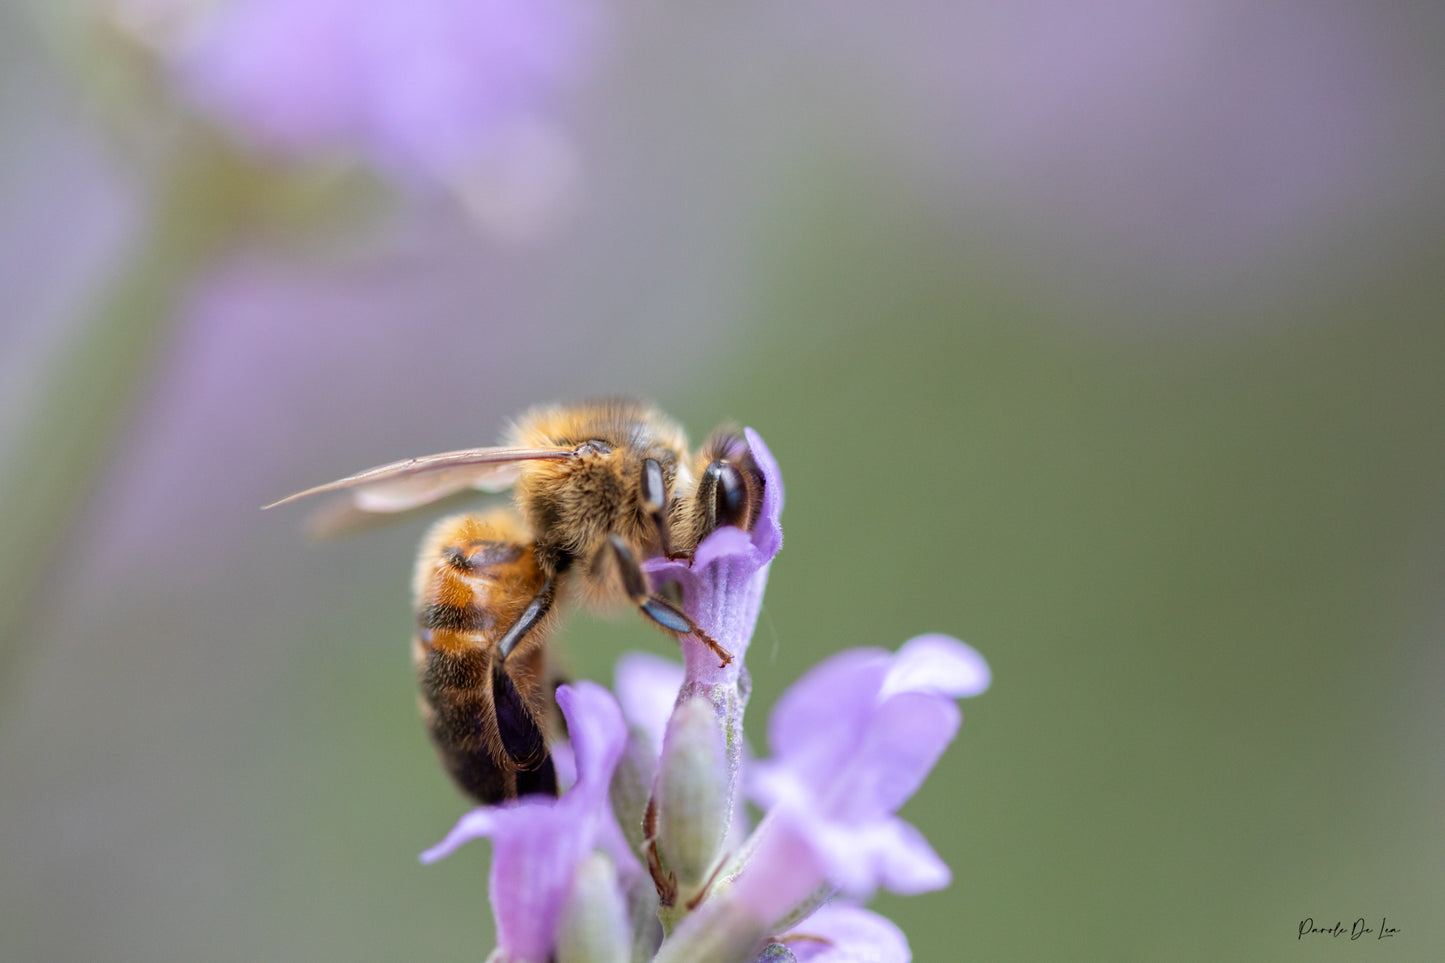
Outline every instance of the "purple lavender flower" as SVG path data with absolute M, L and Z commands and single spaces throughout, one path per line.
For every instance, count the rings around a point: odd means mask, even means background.
M 586 681 L 557 689 L 557 700 L 566 719 L 577 766 L 577 782 L 558 800 L 528 797 L 506 805 L 480 807 L 464 815 L 444 840 L 421 855 L 429 863 L 448 855 L 467 841 L 487 836 L 494 840 L 489 886 L 496 924 L 499 958 L 516 963 L 546 963 L 557 941 L 559 920 L 580 865 L 595 849 L 605 850 L 622 877 L 635 877 L 641 869 L 613 816 L 608 799 L 609 785 L 626 741 L 626 729 L 616 701 L 606 689 Z
M 894 814 L 916 790 L 956 732 L 961 718 L 954 699 L 983 693 L 991 681 L 987 665 L 974 650 L 949 636 L 923 635 L 908 641 L 895 655 L 879 649 L 855 649 L 836 654 L 809 672 L 783 695 L 769 722 L 770 759 L 749 765 L 753 795 L 769 810 L 710 896 L 663 944 L 656 959 L 666 963 L 694 959 L 754 959 L 737 954 L 782 929 L 800 934 L 797 948 L 784 944 L 796 960 L 806 958 L 810 922 L 835 891 L 864 899 L 880 885 L 905 895 L 941 888 L 950 882 L 949 870 L 916 829 Z M 906 945 L 868 957 L 845 953 L 848 928 L 838 931 L 839 955 L 818 959 L 908 959 Z M 861 939 L 888 942 L 886 920 Z M 848 917 L 834 910 L 819 918 L 820 927 Z M 788 959 L 783 950 L 772 949 L 773 958 Z
M 961 716 L 953 699 L 982 693 L 991 681 L 987 665 L 973 649 L 945 635 L 923 635 L 910 640 L 894 655 L 873 648 L 842 651 L 814 668 L 783 695 L 770 720 L 769 741 L 774 756 L 750 769 L 752 795 L 769 810 L 750 843 L 750 854 L 734 882 L 734 895 L 762 920 L 783 920 L 817 896 L 835 889 L 866 899 L 878 885 L 906 895 L 941 888 L 950 882 L 950 872 L 917 830 L 893 814 L 917 789 L 957 731 Z
M 783 482 L 776 462 L 759 435 L 750 428 L 743 430 L 747 444 L 764 480 L 762 506 L 750 532 L 729 526 L 717 529 L 700 543 L 691 561 L 649 560 L 643 566 L 656 585 L 666 580 L 680 583 L 686 613 L 734 657 L 725 667 L 703 643 L 689 636 L 681 640 L 686 673 L 676 699 L 677 706 L 698 697 L 711 705 L 722 730 L 728 767 L 726 805 L 732 810 L 744 742 L 742 722 L 750 687 L 743 663 L 756 626 L 771 562 L 783 544 L 780 517 L 784 502 Z

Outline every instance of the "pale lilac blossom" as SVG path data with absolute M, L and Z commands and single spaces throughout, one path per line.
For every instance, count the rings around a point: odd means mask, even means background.
M 557 941 L 558 922 L 580 863 L 598 848 L 606 852 L 622 877 L 634 876 L 640 868 L 618 826 L 608 802 L 608 788 L 625 742 L 626 731 L 618 705 L 609 692 L 599 685 L 586 681 L 557 689 L 557 701 L 563 712 L 576 760 L 577 782 L 558 800 L 529 796 L 505 805 L 479 807 L 464 815 L 443 841 L 421 855 L 424 862 L 439 860 L 470 840 L 489 836 L 494 842 L 489 886 L 495 919 L 500 959 L 513 963 L 547 963 Z
M 909 641 L 894 655 L 874 648 L 842 651 L 816 667 L 784 693 L 770 720 L 769 742 L 773 755 L 750 768 L 750 790 L 768 813 L 754 837 L 752 857 L 735 879 L 735 895 L 764 919 L 781 919 L 818 892 L 835 889 L 864 900 L 879 886 L 907 895 L 945 887 L 952 879 L 947 867 L 915 828 L 894 814 L 914 794 L 956 732 L 962 716 L 953 700 L 982 693 L 991 682 L 987 665 L 971 647 L 943 635 L 923 635 Z

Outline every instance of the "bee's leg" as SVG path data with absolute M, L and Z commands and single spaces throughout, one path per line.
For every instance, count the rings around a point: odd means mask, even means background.
M 652 592 L 646 576 L 633 553 L 623 540 L 615 534 L 609 536 L 609 545 L 618 565 L 624 588 L 629 598 L 645 616 L 665 628 L 678 633 L 696 635 L 720 660 L 724 667 L 734 659 L 731 653 L 708 635 L 676 604 Z
M 518 772 L 536 772 L 528 789 L 519 788 L 519 793 L 543 791 L 547 780 L 551 781 L 551 791 L 555 795 L 555 775 L 540 723 L 502 662 L 494 661 L 492 665 L 491 689 L 501 747 Z
M 659 538 L 662 554 L 671 558 L 671 537 L 667 517 L 668 500 L 664 476 L 660 463 L 654 459 L 648 458 L 643 462 L 641 480 L 642 506 L 656 528 Z
M 545 618 L 552 606 L 555 596 L 555 577 L 548 576 L 537 594 L 516 622 L 496 645 L 500 659 L 506 659 L 520 641 L 540 622 Z
M 521 653 L 508 664 L 507 658 L 521 641 L 548 615 L 555 598 L 555 579 L 549 576 L 522 614 L 497 645 L 497 657 L 492 660 L 491 693 L 501 746 L 516 770 L 516 791 L 518 795 L 535 794 L 556 795 L 556 776 L 542 727 L 543 720 L 534 714 L 534 707 L 524 698 L 512 676 L 512 671 L 539 672 L 541 652 L 537 649 Z M 537 664 L 523 666 L 530 658 Z

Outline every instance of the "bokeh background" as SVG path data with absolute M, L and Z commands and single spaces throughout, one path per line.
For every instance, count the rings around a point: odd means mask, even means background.
M 754 745 L 780 690 L 830 651 L 945 630 L 982 651 L 996 675 L 932 778 L 905 810 L 955 871 L 949 890 L 871 904 L 906 931 L 917 959 L 1434 960 L 1445 956 L 1442 735 L 1445 731 L 1445 280 L 1445 14 L 1430 5 L 1246 0 L 679 4 L 215 0 L 29 0 L 0 7 L 0 834 L 0 957 L 9 960 L 481 960 L 491 945 L 484 843 L 426 869 L 415 860 L 466 808 L 438 770 L 414 713 L 406 584 L 419 522 L 319 546 L 300 533 L 301 511 L 258 512 L 277 496 L 379 461 L 493 441 L 509 416 L 535 402 L 624 392 L 652 398 L 701 436 L 725 418 L 755 426 L 787 477 L 786 538 L 750 657 Z M 572 673 L 606 682 L 619 651 L 670 647 L 637 619 L 573 618 L 564 635 Z M 1399 927 L 1391 940 L 1296 939 L 1303 918 Z

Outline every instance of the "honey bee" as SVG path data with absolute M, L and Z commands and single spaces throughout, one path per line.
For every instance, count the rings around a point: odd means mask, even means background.
M 655 408 L 634 400 L 612 400 L 578 405 L 536 407 L 515 420 L 503 447 L 468 449 L 390 463 L 300 492 L 265 507 L 338 490 L 350 496 L 328 519 L 331 529 L 358 524 L 370 516 L 408 511 L 470 489 L 513 492 L 513 508 L 447 517 L 433 526 L 422 542 L 413 581 L 417 629 L 413 646 L 424 720 L 445 767 L 462 790 L 484 804 L 534 792 L 556 794 L 556 778 L 546 746 L 546 731 L 556 725 L 547 647 L 560 611 L 573 604 L 596 607 L 630 603 L 656 625 L 678 637 L 693 634 L 726 665 L 733 656 L 689 617 L 665 586 L 652 586 L 641 563 L 650 557 L 689 558 L 703 538 L 722 525 L 750 529 L 758 514 L 765 480 L 738 431 L 722 426 L 693 454 L 679 425 Z

